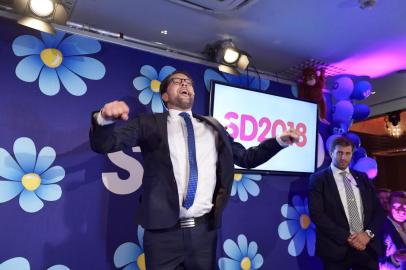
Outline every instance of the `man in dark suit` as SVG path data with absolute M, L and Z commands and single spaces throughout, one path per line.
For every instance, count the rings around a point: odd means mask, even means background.
M 100 112 L 93 115 L 90 136 L 91 147 L 95 152 L 104 153 L 117 151 L 140 145 L 144 161 L 143 191 L 139 208 L 140 223 L 145 228 L 144 241 L 144 248 L 146 259 L 146 269 L 151 270 L 172 270 L 176 269 L 207 270 L 215 269 L 217 230 L 221 223 L 221 215 L 229 197 L 234 175 L 234 163 L 242 167 L 249 168 L 257 166 L 265 162 L 286 146 L 299 140 L 296 130 L 285 131 L 277 138 L 264 140 L 258 146 L 246 149 L 239 143 L 234 142 L 219 122 L 212 118 L 191 113 L 194 97 L 193 81 L 186 72 L 176 71 L 162 81 L 160 88 L 161 97 L 169 111 L 159 114 L 139 115 L 117 128 L 110 120 L 128 120 L 129 108 L 123 101 L 115 101 L 104 105 Z
M 385 216 L 374 190 L 366 175 L 357 171 L 349 170 L 348 166 L 351 160 L 354 148 L 351 140 L 345 137 L 338 137 L 331 143 L 330 150 L 332 161 L 330 166 L 310 176 L 309 197 L 309 204 L 310 216 L 316 227 L 316 254 L 322 259 L 325 270 L 356 270 L 365 269 L 378 270 L 378 257 L 382 254 L 383 246 L 380 234 Z

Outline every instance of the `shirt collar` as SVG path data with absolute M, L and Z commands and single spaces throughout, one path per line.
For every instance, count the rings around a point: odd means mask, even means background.
M 171 117 L 179 117 L 179 114 L 183 112 L 184 112 L 188 113 L 191 117 L 193 116 L 191 111 L 182 111 L 174 109 L 169 109 L 169 113 Z
M 350 175 L 349 167 L 348 167 L 344 170 L 342 170 L 336 167 L 336 165 L 335 167 L 333 163 L 331 163 L 331 167 L 330 165 L 332 171 L 334 175 L 337 175 L 344 171 L 345 171 L 347 175 Z

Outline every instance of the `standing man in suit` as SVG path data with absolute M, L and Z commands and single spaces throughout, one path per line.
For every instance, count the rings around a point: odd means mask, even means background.
M 242 167 L 251 168 L 264 163 L 285 147 L 298 141 L 298 133 L 294 130 L 285 131 L 279 137 L 265 140 L 255 147 L 245 149 L 241 144 L 234 142 L 219 122 L 212 118 L 193 114 L 192 109 L 195 94 L 191 77 L 184 71 L 175 71 L 161 82 L 160 89 L 161 97 L 169 111 L 163 113 L 137 116 L 118 128 L 112 122 L 119 119 L 129 120 L 129 108 L 123 101 L 115 101 L 104 105 L 100 112 L 93 114 L 90 136 L 91 147 L 95 152 L 104 153 L 117 151 L 140 145 L 144 161 L 143 191 L 139 208 L 140 223 L 145 228 L 144 239 L 144 248 L 146 260 L 146 269 L 151 270 L 211 270 L 215 269 L 216 260 L 217 230 L 221 223 L 221 216 L 230 194 L 234 173 L 234 163 Z
M 349 170 L 348 166 L 351 160 L 354 148 L 352 141 L 345 137 L 338 137 L 331 143 L 330 150 L 332 161 L 330 166 L 310 176 L 309 197 L 309 204 L 310 216 L 316 227 L 316 254 L 322 259 L 325 270 L 378 270 L 378 257 L 382 254 L 383 246 L 380 234 L 385 217 L 383 210 L 376 196 L 375 192 L 366 175 L 357 171 Z

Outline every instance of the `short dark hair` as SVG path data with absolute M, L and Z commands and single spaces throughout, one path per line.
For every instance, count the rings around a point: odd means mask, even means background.
M 167 90 L 167 89 L 170 82 L 171 77 L 176 74 L 182 74 L 186 76 L 190 79 L 192 79 L 192 77 L 185 71 L 179 70 L 175 70 L 166 77 L 164 79 L 161 83 L 160 86 L 160 94 L 161 96 L 168 91 Z
M 387 188 L 377 188 L 375 189 L 376 193 L 380 193 L 384 192 L 387 193 L 391 193 L 391 189 Z
M 335 149 L 337 145 L 342 146 L 351 146 L 353 151 L 354 149 L 354 145 L 352 141 L 348 138 L 344 136 L 339 136 L 332 141 L 330 145 L 330 152 L 333 152 Z
M 403 191 L 395 191 L 391 192 L 391 193 L 389 201 L 391 205 L 393 199 L 396 198 L 405 199 L 406 197 L 406 193 Z

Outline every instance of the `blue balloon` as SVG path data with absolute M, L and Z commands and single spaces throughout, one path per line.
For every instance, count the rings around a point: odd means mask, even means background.
M 360 137 L 357 134 L 350 132 L 344 135 L 346 136 L 346 137 L 352 141 L 355 148 L 356 148 L 360 147 L 361 143 Z
M 351 95 L 353 91 L 354 87 L 354 85 L 352 79 L 348 77 L 344 76 L 335 80 L 333 87 L 331 91 L 332 94 L 335 99 L 338 100 L 348 99 Z
M 368 105 L 366 104 L 355 104 L 354 107 L 354 112 L 352 118 L 355 120 L 362 120 L 367 119 L 370 113 L 370 109 Z
M 352 118 L 354 110 L 354 108 L 351 102 L 347 100 L 342 100 L 338 102 L 337 102 L 335 106 L 335 109 L 333 115 L 333 122 L 346 123 L 350 122 Z
M 341 136 L 339 135 L 331 135 L 326 141 L 325 147 L 326 145 L 327 152 L 330 152 L 330 146 L 333 140 Z
M 366 149 L 363 147 L 358 147 L 354 152 L 352 158 L 352 162 L 353 160 L 354 164 L 360 159 L 366 157 L 367 155 Z
M 352 99 L 362 100 L 370 96 L 370 95 L 372 91 L 372 86 L 370 82 L 364 80 L 362 81 L 357 82 L 352 93 L 351 98 Z
M 331 130 L 333 134 L 337 135 L 341 135 L 347 133 L 349 129 L 350 123 L 350 122 L 343 123 L 341 122 L 333 122 L 331 126 Z
M 354 166 L 353 169 L 357 171 L 363 172 L 367 174 L 369 179 L 371 179 L 375 178 L 378 172 L 377 163 L 375 159 L 368 157 L 364 157 L 360 159 L 359 159 Z

